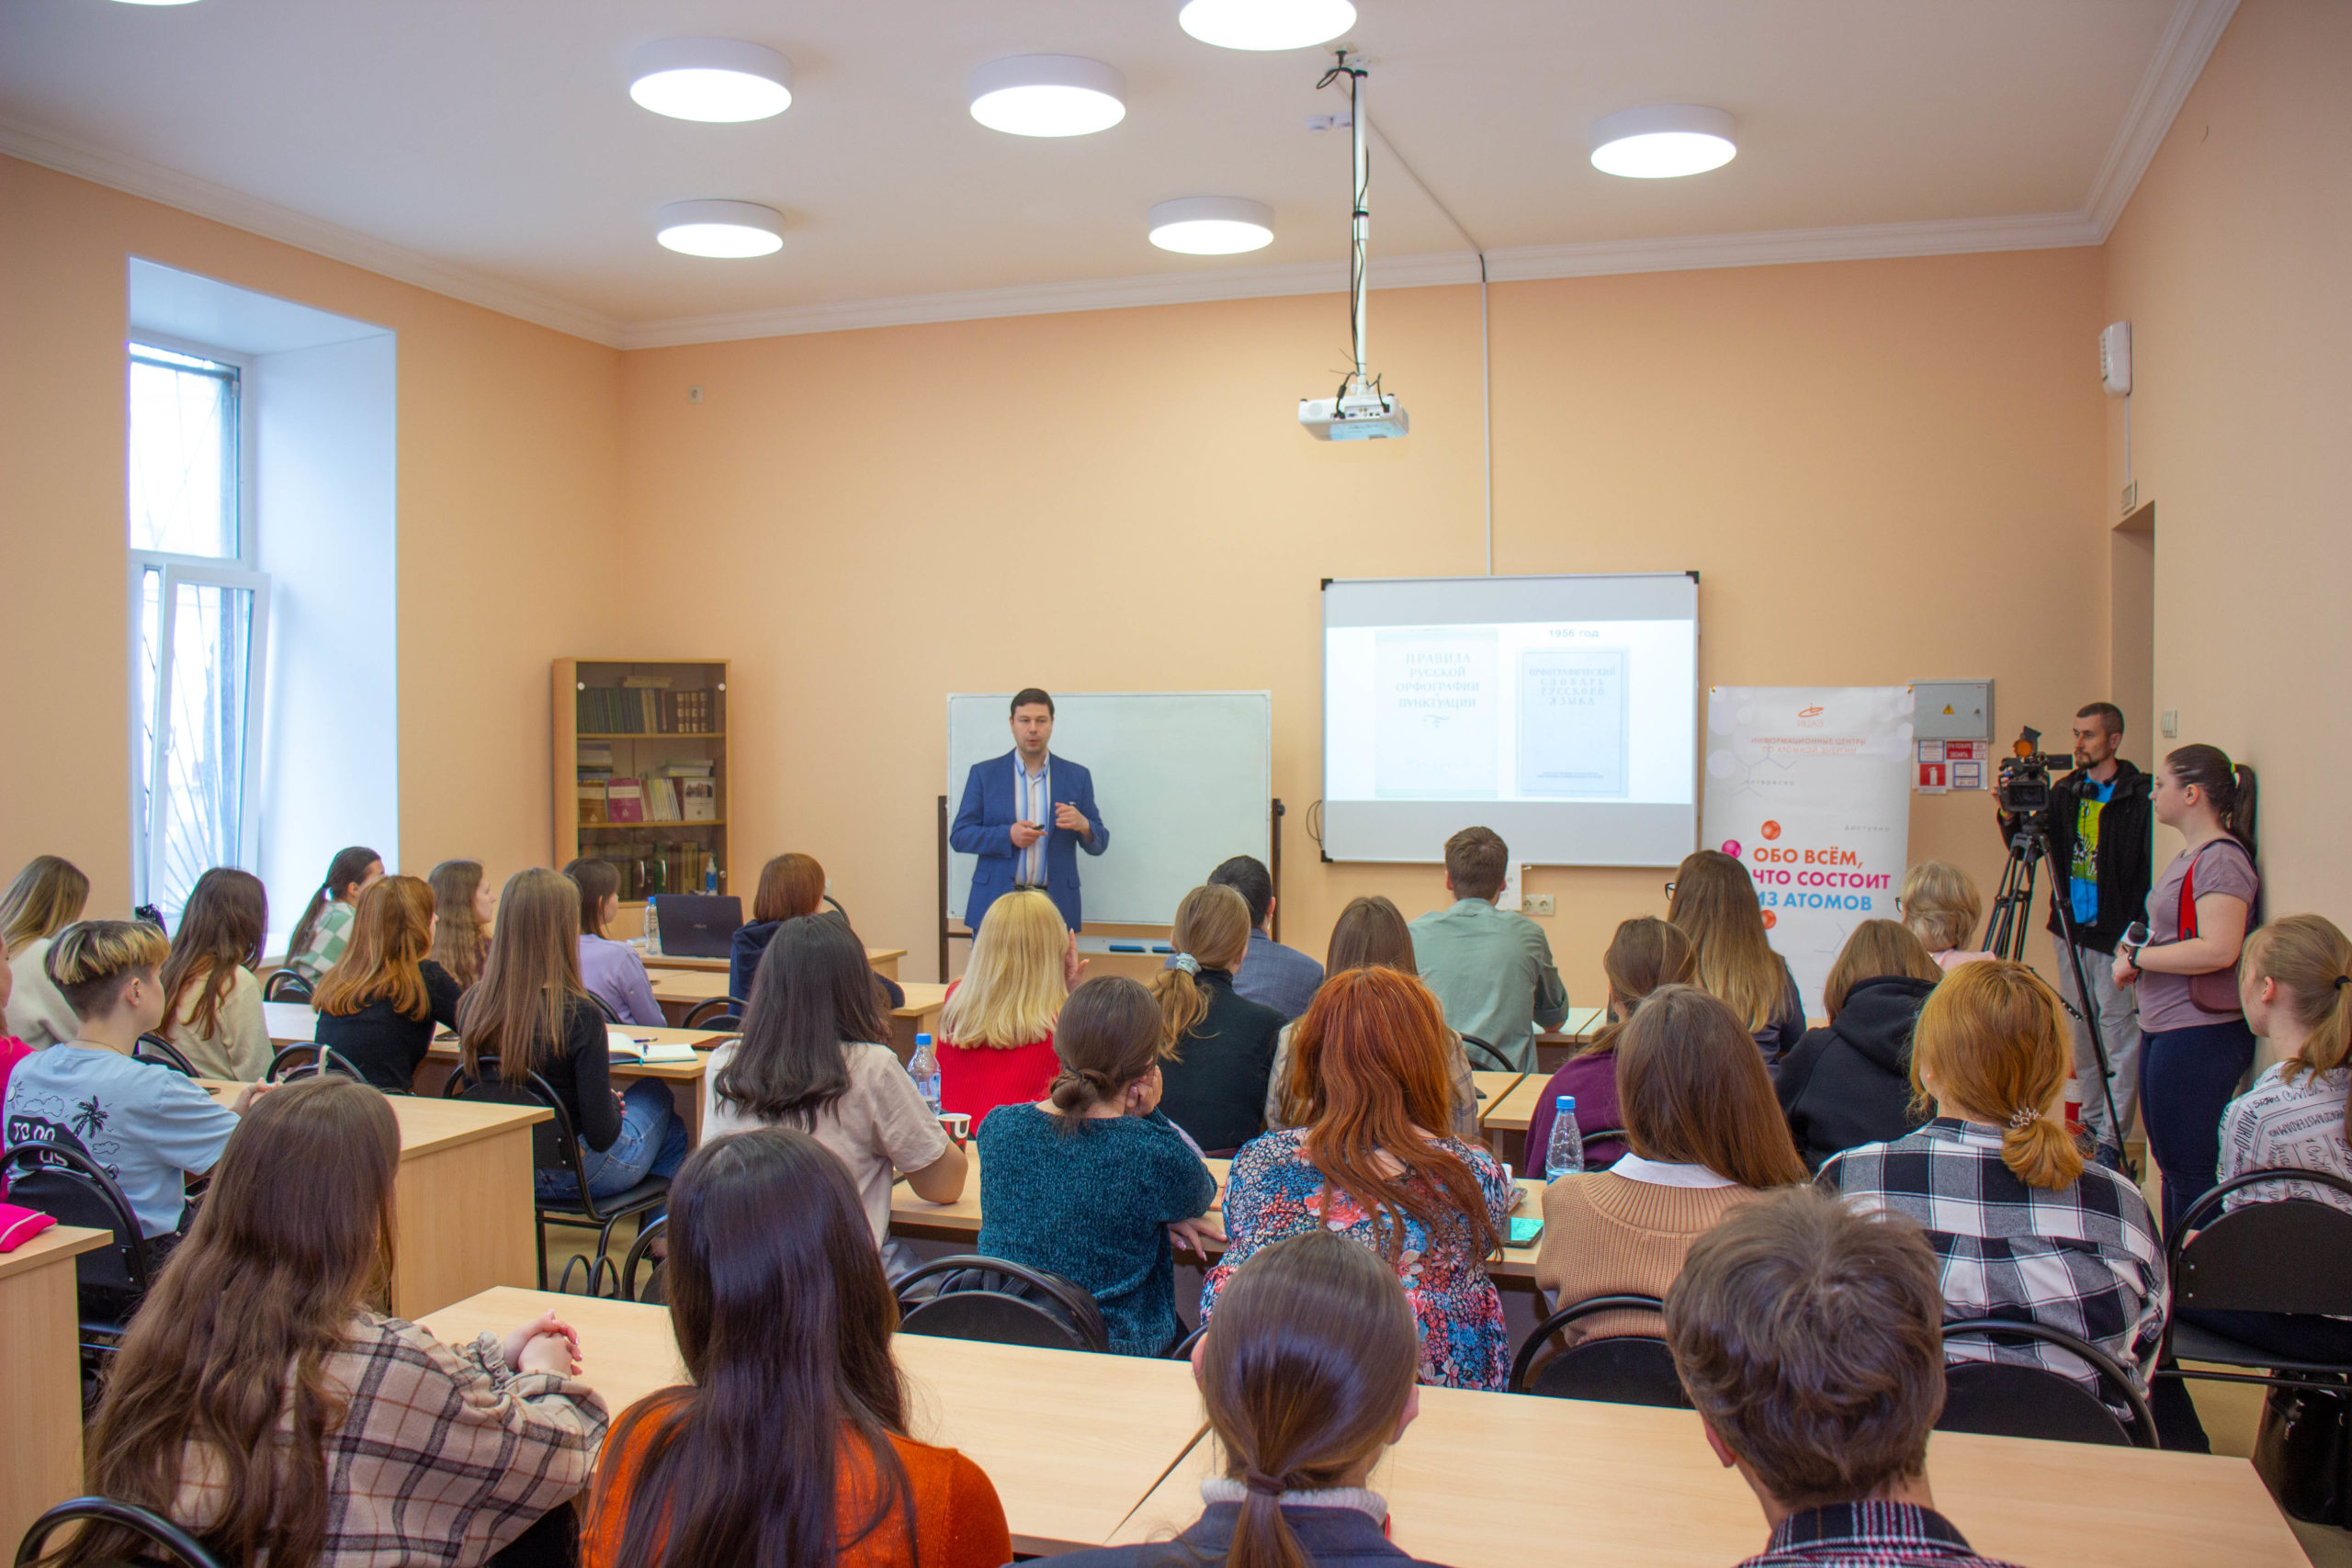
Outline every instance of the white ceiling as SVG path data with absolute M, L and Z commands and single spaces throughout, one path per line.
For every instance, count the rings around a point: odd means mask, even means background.
M 10 0 L 0 7 L 0 148 L 596 338 L 623 344 L 1337 287 L 1346 245 L 1347 142 L 1304 121 L 1342 105 L 1314 84 L 1328 56 L 1313 50 L 1261 56 L 1209 48 L 1180 32 L 1169 0 L 236 0 L 158 8 L 94 0 Z M 1358 0 L 1372 121 L 1510 276 L 2094 242 L 2104 237 L 2236 0 Z M 782 50 L 795 64 L 794 107 L 776 119 L 733 127 L 673 122 L 639 109 L 626 96 L 626 61 L 641 42 L 690 33 L 745 38 Z M 970 119 L 962 84 L 972 65 L 1019 51 L 1088 54 L 1125 72 L 1128 118 L 1109 132 L 1063 142 L 1005 137 Z M 1679 181 L 1620 181 L 1586 163 L 1589 122 L 1623 107 L 1680 100 L 1721 107 L 1738 119 L 1740 155 L 1722 171 Z M 1465 276 L 1463 240 L 1385 149 L 1375 150 L 1373 189 L 1374 286 Z M 650 214 L 665 201 L 712 197 L 760 201 L 788 215 L 784 251 L 752 262 L 687 259 L 655 245 Z M 1242 258 L 1176 258 L 1145 241 L 1145 209 L 1167 197 L 1250 196 L 1276 211 L 1274 245 Z

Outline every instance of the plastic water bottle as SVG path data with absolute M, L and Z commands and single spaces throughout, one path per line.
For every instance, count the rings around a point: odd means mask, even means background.
M 908 1064 L 908 1069 L 922 1100 L 934 1117 L 942 1111 L 940 1073 L 931 1033 L 917 1033 L 914 1052 Z
M 658 921 L 658 897 L 648 897 L 644 919 L 644 932 L 647 953 L 654 955 L 662 954 Z
M 718 888 L 718 874 L 714 855 L 706 853 L 703 871 L 703 891 L 707 895 L 717 895 Z
M 1585 1168 L 1581 1134 L 1574 1112 L 1575 1101 L 1573 1096 L 1558 1096 L 1555 1102 L 1556 1112 L 1545 1156 L 1545 1180 L 1549 1182 L 1567 1174 L 1582 1173 Z

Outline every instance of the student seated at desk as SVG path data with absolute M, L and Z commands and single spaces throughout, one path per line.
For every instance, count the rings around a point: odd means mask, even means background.
M 1898 1215 L 1863 1218 L 1812 1189 L 1794 1188 L 1741 1208 L 1695 1242 L 1665 1304 L 1668 1340 L 1683 1386 L 1698 1411 L 1709 1446 L 1725 1467 L 1736 1467 L 1756 1495 L 1770 1532 L 1768 1547 L 1740 1568 L 2005 1568 L 1974 1553 L 1953 1523 L 1936 1511 L 1927 1472 L 1928 1436 L 1943 1404 L 1942 1299 L 1935 1256 L 1915 1224 Z
M 482 864 L 477 861 L 458 859 L 441 862 L 433 867 L 428 878 L 435 901 L 430 956 L 449 975 L 462 991 L 478 980 L 494 923 L 497 893 L 486 880 Z
M 1214 1325 L 1193 1349 L 1193 1366 L 1225 1472 L 1201 1483 L 1204 1512 L 1171 1543 L 1158 1541 L 1075 1552 L 1060 1560 L 1071 1568 L 1152 1568 L 1219 1562 L 1237 1568 L 1365 1568 L 1417 1562 L 1387 1540 L 1387 1502 L 1366 1486 L 1374 1467 L 1419 1416 L 1417 1328 L 1392 1272 L 1363 1249 L 1329 1232 L 1313 1231 L 1275 1243 L 1238 1271 L 1224 1295 Z
M 1171 1049 L 1163 1065 L 1163 1111 L 1205 1152 L 1233 1151 L 1261 1133 L 1276 1040 L 1287 1021 L 1278 1010 L 1241 998 L 1234 989 L 1234 974 L 1244 964 L 1251 929 L 1246 901 L 1231 887 L 1204 886 L 1188 892 L 1178 907 L 1171 939 L 1176 951 L 1173 965 L 1152 976 L 1149 987 L 1159 1002 Z
M 313 986 L 340 958 L 349 938 L 358 896 L 384 874 L 383 861 L 371 848 L 352 845 L 337 852 L 330 863 L 325 880 L 313 893 L 289 938 L 287 967 Z
M 0 897 L 0 954 L 12 973 L 12 994 L 6 1007 L 6 1031 L 36 1050 L 74 1036 L 77 1028 L 73 1010 L 45 973 L 45 956 L 55 936 L 81 919 L 89 890 L 88 877 L 65 859 L 41 854 L 27 863 Z
M 810 915 L 787 921 L 763 953 L 741 1035 L 713 1051 L 705 1077 L 704 1137 L 711 1140 L 762 1125 L 786 1124 L 810 1134 L 846 1168 L 862 1202 L 876 1247 L 887 1241 L 894 1178 L 903 1172 L 917 1196 L 934 1203 L 953 1202 L 961 1195 L 968 1163 L 923 1101 L 887 1040 L 889 1024 L 879 1013 L 864 946 L 843 922 Z
M 1036 1104 L 999 1106 L 979 1127 L 983 1222 L 974 1250 L 1060 1275 L 1094 1294 L 1117 1354 L 1162 1355 L 1182 1332 L 1173 1300 L 1173 1236 L 1199 1251 L 1201 1232 L 1190 1223 L 1204 1217 L 1216 1195 L 1214 1178 L 1172 1123 L 1156 1111 L 1162 1092 L 1159 1055 L 1164 1036 L 1157 1006 L 1144 987 L 1129 977 L 1104 976 L 1081 984 L 1063 1008 L 1057 1043 L 1062 1066 L 1047 1099 Z M 999 899 L 986 918 L 992 919 L 1017 893 Z
M 1335 924 L 1327 948 L 1326 976 L 1379 964 L 1409 976 L 1418 974 L 1410 928 L 1395 904 L 1384 895 L 1356 897 L 1344 908 Z M 1302 1124 L 1311 1089 L 1293 1080 L 1291 1045 L 1297 1024 L 1285 1024 L 1277 1040 L 1263 1112 L 1268 1130 L 1280 1130 Z M 1453 1132 L 1464 1141 L 1478 1142 L 1479 1102 L 1474 1075 L 1460 1035 L 1448 1028 L 1448 1071 L 1453 1091 Z
M 1830 1024 L 1809 1032 L 1773 1068 L 1774 1088 L 1809 1171 L 1847 1148 L 1902 1137 L 1926 1119 L 1914 1105 L 1911 1085 L 1912 1038 L 1919 1010 L 1945 970 L 1909 928 L 1893 920 L 1871 919 L 1855 927 L 1828 973 L 1822 994 Z
M 1270 926 L 1277 902 L 1268 867 L 1252 855 L 1231 856 L 1210 873 L 1208 885 L 1231 887 L 1244 897 L 1251 921 L 1247 960 L 1236 976 L 1235 987 L 1243 998 L 1274 1008 L 1289 1021 L 1304 1015 L 1325 975 L 1326 967 L 1299 951 L 1273 940 Z
M 1505 911 L 1498 903 L 1507 882 L 1508 849 L 1503 839 L 1487 827 L 1471 827 L 1453 834 L 1444 844 L 1445 886 L 1454 903 L 1418 917 L 1411 925 L 1419 975 L 1440 1000 L 1450 1027 L 1490 1044 L 1508 1066 L 1524 1071 L 1537 1066 L 1533 1039 L 1536 1028 L 1558 1028 L 1565 1021 L 1568 999 L 1542 927 L 1517 911 Z M 1478 1066 L 1497 1066 L 1482 1058 Z
M 317 989 L 313 1004 L 319 1014 L 315 1038 L 384 1092 L 408 1094 L 437 1027 L 455 1028 L 463 989 L 441 964 L 427 956 L 435 922 L 435 896 L 426 881 L 395 874 L 380 880 L 360 896 L 352 938 L 343 959 Z
M 1617 1090 L 1630 1151 L 1609 1168 L 1559 1177 L 1544 1192 L 1544 1227 L 1536 1266 L 1537 1280 L 1561 1309 L 1600 1295 L 1633 1294 L 1661 1297 L 1679 1271 L 1691 1240 L 1765 1190 L 1806 1180 L 1751 1036 L 1725 1003 L 1691 985 L 1669 985 L 1655 990 L 1624 1026 L 1616 1049 Z M 1654 1314 L 1611 1312 L 1580 1320 L 1561 1333 L 1564 1341 L 1660 1332 Z
M 1443 1066 L 1445 1023 L 1435 998 L 1418 979 L 1374 966 L 1329 976 L 1295 1035 L 1295 1079 L 1310 1090 L 1306 1128 L 1268 1134 L 1244 1147 L 1232 1164 L 1223 1212 L 1229 1249 L 1204 1280 L 1201 1318 L 1209 1321 L 1223 1286 L 1257 1250 L 1301 1231 L 1330 1229 L 1381 1256 L 1403 1283 L 1421 1328 L 1421 1378 L 1449 1386 L 1500 1390 L 1512 1355 L 1500 1299 L 1484 1264 L 1521 1193 L 1487 1149 L 1436 1131 L 1447 1125 L 1452 1099 Z
M 811 856 L 792 852 L 773 858 L 763 866 L 754 897 L 752 921 L 737 929 L 730 944 L 729 995 L 748 1004 L 762 953 L 786 920 L 822 913 L 828 880 L 821 865 Z M 905 992 L 897 982 L 876 972 L 873 981 L 887 998 L 886 1012 L 904 1005 Z M 846 926 L 848 918 L 837 908 L 831 914 Z
M 1668 919 L 1690 938 L 1695 956 L 1694 981 L 1726 1002 L 1745 1021 L 1769 1066 L 1795 1045 L 1804 1032 L 1806 1022 L 1802 995 L 1785 961 L 1770 947 L 1758 894 L 1746 866 L 1721 851 L 1702 850 L 1684 858 L 1668 887 Z
M 492 944 L 481 979 L 466 994 L 458 1009 L 461 1069 L 471 1079 L 496 1076 L 510 1083 L 524 1083 L 533 1072 L 542 1077 L 572 1120 L 591 1194 L 603 1198 L 624 1192 L 650 1176 L 672 1176 L 685 1156 L 688 1139 L 665 1083 L 639 1077 L 617 1095 L 611 1087 L 608 1026 L 603 1013 L 585 990 L 578 967 L 580 889 L 569 876 L 540 867 L 514 873 L 503 891 Z M 576 1180 L 567 1169 L 541 1169 L 535 1174 L 538 1196 L 558 1201 L 579 1197 Z
M 1608 1022 L 1558 1066 L 1537 1097 L 1523 1142 L 1523 1162 L 1530 1175 L 1544 1175 L 1560 1096 L 1572 1098 L 1578 1132 L 1585 1135 L 1624 1124 L 1617 1084 L 1619 1038 L 1638 1007 L 1659 987 L 1690 982 L 1696 960 L 1686 936 L 1671 923 L 1652 917 L 1621 921 L 1602 958 Z M 1585 1146 L 1586 1168 L 1604 1168 L 1622 1157 L 1626 1149 L 1623 1141 L 1612 1139 Z
M 937 1028 L 942 1110 L 970 1116 L 976 1127 L 999 1105 L 1032 1103 L 1044 1099 L 1062 1067 L 1055 1040 L 1056 1020 L 1086 965 L 1076 954 L 1075 939 L 1049 897 L 1040 889 L 1016 889 L 991 901 L 975 935 L 966 973 L 948 987 Z
M 243 1112 L 264 1086 L 248 1082 L 226 1109 L 200 1086 L 169 1067 L 130 1057 L 139 1036 L 158 1027 L 165 1009 L 158 968 L 169 953 L 160 929 L 140 921 L 89 921 L 68 927 L 47 951 L 49 976 L 78 1017 L 75 1035 L 21 1060 L 7 1078 L 5 1144 L 46 1144 L 79 1152 L 111 1173 L 148 1240 L 151 1264 L 178 1242 L 187 1206 L 186 1180 L 213 1168 Z M 38 1209 L 38 1179 L 28 1176 L 17 1182 L 17 1201 Z
M 848 1173 L 823 1144 L 795 1129 L 765 1126 L 701 1145 L 673 1185 L 666 1272 L 670 1314 L 689 1382 L 653 1393 L 621 1414 L 599 1467 L 583 1541 L 583 1568 L 998 1568 L 1012 1559 L 1001 1502 L 981 1469 L 957 1451 L 918 1442 L 908 1435 L 910 1400 L 891 1354 L 898 1313 Z
M 575 1334 L 549 1313 L 497 1339 L 486 1332 L 469 1344 L 443 1345 L 423 1328 L 377 1311 L 391 1258 L 400 1132 L 386 1099 L 368 1086 L 329 1075 L 272 1091 L 234 1132 L 193 1230 L 158 1279 L 113 1360 L 88 1443 L 88 1489 L 157 1512 L 190 1531 L 223 1562 L 297 1563 L 345 1568 L 395 1562 L 479 1565 L 586 1484 L 607 1425 L 605 1403 L 580 1379 Z M 65 1562 L 120 1562 L 141 1547 L 97 1525 L 76 1536 Z
M 262 960 L 267 925 L 266 887 L 257 877 L 241 869 L 216 866 L 200 875 L 185 908 L 160 977 L 167 999 L 163 1032 L 203 1077 L 250 1082 L 263 1078 L 275 1054 L 263 1007 L 262 987 L 253 970 Z
M 667 1021 L 653 996 L 644 962 L 636 950 L 605 935 L 619 911 L 619 872 L 607 861 L 582 858 L 569 863 L 562 873 L 577 886 L 579 904 L 578 966 L 588 995 L 602 1001 L 620 1023 L 661 1028 Z

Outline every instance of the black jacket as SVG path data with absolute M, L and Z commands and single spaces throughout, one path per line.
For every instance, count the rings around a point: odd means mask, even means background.
M 412 1094 L 414 1075 L 427 1054 L 436 1027 L 455 1028 L 462 989 L 438 962 L 426 957 L 418 964 L 428 1003 L 427 1016 L 414 1020 L 396 1012 L 390 998 L 379 998 L 352 1015 L 320 1014 L 316 1025 L 316 1040 L 358 1068 L 366 1080 L 386 1093 Z
M 1205 1151 L 1234 1149 L 1263 1132 L 1263 1106 L 1277 1039 L 1287 1021 L 1279 1010 L 1241 998 L 1233 988 L 1229 972 L 1204 968 L 1197 978 L 1207 998 L 1206 1014 L 1177 1043 L 1176 1056 L 1161 1063 L 1164 1090 L 1159 1109 Z
M 1420 1562 L 1389 1541 L 1381 1525 L 1362 1512 L 1350 1507 L 1288 1506 L 1282 1510 L 1308 1562 L 1317 1568 L 1406 1568 Z M 1172 1541 L 1162 1541 L 1093 1549 L 1066 1554 L 1057 1562 L 1070 1568 L 1194 1568 L 1195 1564 L 1221 1562 L 1229 1550 L 1241 1506 L 1236 1502 L 1209 1505 L 1198 1520 Z
M 1912 1110 L 1910 1075 L 1912 1034 L 1919 1010 L 1936 983 L 1900 975 L 1867 978 L 1852 987 L 1839 1013 L 1828 1027 L 1809 1031 L 1774 1071 L 1775 1087 L 1799 1152 L 1809 1171 L 1816 1171 L 1830 1156 L 1862 1144 L 1895 1140 L 1925 1122 L 1927 1116 Z
M 2153 876 L 2153 832 L 2152 778 L 2131 762 L 2119 758 L 2114 794 L 2102 809 L 2095 861 L 2098 888 L 2098 919 L 2090 925 L 2076 923 L 2076 940 L 2085 948 L 2110 953 L 2133 920 L 2143 918 Z M 2063 935 L 2055 900 L 2070 897 L 2070 880 L 2080 807 L 2091 780 L 2083 769 L 2053 781 L 2046 820 L 2053 862 L 2043 869 L 2053 903 L 2046 925 L 2052 935 Z M 2014 830 L 2014 819 L 2004 818 L 2004 836 Z

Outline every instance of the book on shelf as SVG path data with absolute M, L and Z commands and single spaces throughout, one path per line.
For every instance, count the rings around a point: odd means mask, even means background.
M 678 787 L 683 819 L 689 822 L 708 822 L 717 820 L 716 782 L 708 778 L 680 780 Z
M 643 780 L 648 821 L 656 822 L 673 822 L 681 820 L 679 798 L 674 782 L 665 777 L 654 776 Z
M 582 824 L 602 824 L 608 821 L 606 784 L 603 782 L 582 778 L 578 784 L 578 819 Z
M 613 823 L 635 823 L 646 820 L 643 792 L 640 781 L 634 778 L 615 778 L 606 787 L 606 820 Z
M 664 677 L 662 684 L 582 688 L 575 693 L 576 728 L 590 735 L 684 734 L 716 733 L 711 691 L 702 689 L 669 690 Z
M 609 773 L 613 766 L 613 750 L 610 742 L 605 740 L 587 740 L 577 742 L 577 765 L 582 770 L 601 770 Z
M 672 686 L 672 677 L 667 675 L 632 674 L 622 678 L 620 684 L 624 689 L 667 690 Z
M 677 779 L 711 777 L 715 770 L 715 763 L 710 760 L 673 759 L 662 764 L 656 772 L 662 776 Z

